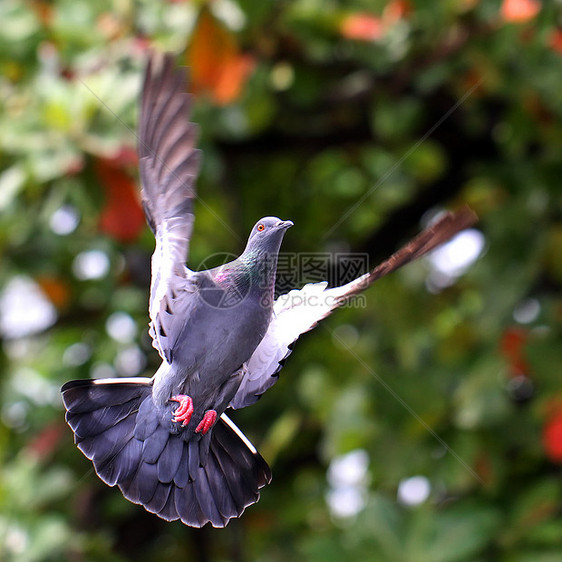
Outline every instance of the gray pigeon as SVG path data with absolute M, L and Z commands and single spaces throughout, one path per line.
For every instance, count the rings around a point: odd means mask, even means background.
M 169 521 L 180 519 L 186 525 L 200 527 L 210 522 L 214 527 L 222 527 L 259 499 L 259 490 L 271 480 L 270 469 L 256 449 L 224 412 L 253 404 L 272 385 L 298 337 L 379 278 L 426 253 L 475 221 L 475 214 L 467 207 L 456 213 L 448 213 L 372 271 L 341 287 L 328 288 L 326 283 L 313 283 L 273 300 L 277 259 L 283 236 L 292 223 L 273 217 L 262 218 L 252 229 L 244 252 L 231 263 L 206 271 L 193 272 L 185 266 L 193 223 L 194 186 L 202 154 L 195 148 L 198 127 L 187 120 L 191 105 L 185 69 L 176 69 L 172 54 L 148 60 L 141 101 L 138 151 L 144 210 L 157 242 L 153 256 L 149 310 L 151 338 L 163 362 L 153 377 L 69 381 L 61 388 L 67 419 L 79 448 L 93 463 L 99 477 L 111 487 L 117 484 L 126 498 Z

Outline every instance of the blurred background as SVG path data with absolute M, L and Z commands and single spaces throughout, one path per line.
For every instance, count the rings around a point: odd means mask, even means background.
M 445 3 L 416 0 L 171 1 L 139 0 L 1 0 L 0 21 L 0 559 L 10 561 L 71 560 L 317 561 L 352 560 L 439 562 L 486 560 L 517 562 L 559 561 L 562 553 L 562 297 L 562 3 L 536 0 L 459 0 Z M 65 421 L 58 388 L 72 378 L 152 375 L 159 362 L 147 333 L 149 262 L 154 243 L 139 206 L 135 135 L 140 80 L 149 50 L 178 52 L 178 63 L 191 67 L 191 91 L 196 94 L 193 119 L 200 124 L 204 158 L 189 265 L 211 267 L 218 252 L 239 253 L 255 220 L 270 213 L 296 222 L 284 240 L 285 253 L 366 254 L 371 268 L 425 226 L 440 211 L 470 204 L 481 220 L 435 254 L 376 283 L 357 307 L 342 309 L 298 342 L 276 386 L 254 406 L 232 415 L 272 466 L 273 478 L 259 502 L 223 530 L 195 530 L 158 519 L 102 483 L 75 445 Z M 318 281 L 310 271 L 297 282 Z

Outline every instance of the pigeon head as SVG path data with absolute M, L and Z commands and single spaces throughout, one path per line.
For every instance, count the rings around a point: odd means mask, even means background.
M 279 251 L 280 246 L 284 235 L 287 229 L 294 225 L 292 221 L 284 221 L 276 217 L 264 217 L 255 224 L 249 236 L 248 242 L 244 253 L 252 255 L 261 254 L 272 254 L 276 255 Z

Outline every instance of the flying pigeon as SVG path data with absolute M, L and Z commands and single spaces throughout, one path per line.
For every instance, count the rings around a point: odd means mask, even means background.
M 223 527 L 259 499 L 259 490 L 272 479 L 270 469 L 262 456 L 224 412 L 230 408 L 237 409 L 254 404 L 277 380 L 279 372 L 298 337 L 382 276 L 423 255 L 475 222 L 476 216 L 468 207 L 447 213 L 375 269 L 342 286 L 328 288 L 327 283 L 311 283 L 273 300 L 277 260 L 283 236 L 293 223 L 273 217 L 262 218 L 253 227 L 242 255 L 230 263 L 206 271 L 192 271 L 185 266 L 194 219 L 195 183 L 202 155 L 196 147 L 198 127 L 188 120 L 191 105 L 185 69 L 175 67 L 173 55 L 150 56 L 146 69 L 141 99 L 138 148 L 143 208 L 156 240 L 152 263 L 149 309 L 151 339 L 163 362 L 153 377 L 117 378 L 68 381 L 61 389 L 68 424 L 72 428 L 78 448 L 92 461 L 99 477 L 110 486 L 117 485 L 127 499 L 169 521 L 180 519 L 185 525 Z

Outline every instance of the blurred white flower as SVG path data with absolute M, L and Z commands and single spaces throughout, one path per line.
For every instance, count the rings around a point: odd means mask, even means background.
M 337 457 L 332 460 L 328 469 L 327 478 L 330 488 L 327 494 L 326 499 L 332 515 L 338 518 L 349 518 L 358 514 L 365 507 L 367 496 L 368 472 L 369 458 L 367 452 L 362 449 L 358 449 Z
M 460 232 L 446 243 L 440 246 L 428 255 L 428 259 L 431 269 L 430 273 L 427 280 L 427 286 L 430 291 L 437 292 L 442 289 L 451 285 L 474 263 L 481 253 L 485 244 L 485 237 L 481 232 L 475 229 L 467 229 Z
M 110 260 L 106 253 L 100 250 L 90 250 L 79 253 L 74 260 L 72 268 L 75 275 L 79 280 L 90 280 L 102 278 L 108 273 L 110 266 Z
M 0 332 L 3 337 L 10 339 L 26 337 L 44 330 L 56 323 L 57 314 L 54 306 L 45 295 L 37 283 L 27 276 L 16 276 L 10 280 L 0 295 Z
M 50 225 L 51 229 L 54 233 L 62 236 L 67 235 L 74 231 L 78 225 L 80 218 L 78 212 L 73 206 L 67 205 L 63 205 L 52 214 L 50 220 Z
M 428 498 L 431 491 L 431 486 L 429 480 L 424 476 L 415 476 L 405 479 L 400 482 L 398 487 L 397 498 L 399 502 L 405 505 L 412 506 L 422 503 Z

